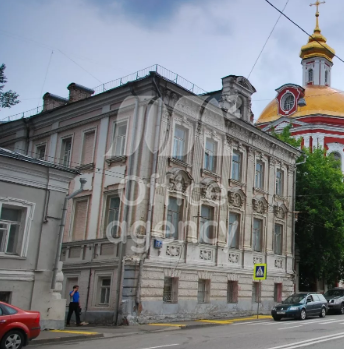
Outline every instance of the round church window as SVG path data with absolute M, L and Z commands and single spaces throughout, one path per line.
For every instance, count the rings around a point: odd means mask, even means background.
M 293 94 L 291 93 L 287 93 L 287 95 L 286 93 L 282 99 L 281 104 L 281 106 L 282 110 L 286 112 L 290 111 L 294 106 L 295 102 L 295 98 Z

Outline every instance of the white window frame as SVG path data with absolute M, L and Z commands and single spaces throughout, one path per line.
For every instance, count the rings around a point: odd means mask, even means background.
M 111 295 L 113 291 L 113 274 L 110 272 L 98 271 L 100 272 L 96 272 L 95 277 L 94 287 L 93 304 L 95 307 L 99 307 L 106 308 L 110 307 L 112 303 Z M 104 279 L 110 279 L 110 285 L 109 302 L 108 304 L 104 303 L 100 303 L 101 291 L 101 281 Z
M 309 84 L 310 82 L 313 83 L 314 81 L 314 72 L 313 68 L 312 68 L 308 70 L 308 74 L 307 79 Z
M 189 137 L 190 130 L 186 127 L 183 125 L 176 123 L 174 125 L 172 141 L 172 155 L 171 153 L 172 158 L 173 158 L 180 161 L 187 162 L 188 153 Z M 175 139 L 176 129 L 178 128 L 182 129 L 185 131 L 185 135 L 183 151 L 183 158 L 181 159 L 175 156 L 175 149 L 174 147 L 175 143 Z
M 218 142 L 212 138 L 210 137 L 205 137 L 204 148 L 204 160 L 203 168 L 208 171 L 215 173 L 216 173 L 217 167 L 217 160 L 218 146 Z M 210 168 L 212 169 L 206 167 L 206 155 L 213 158 L 213 168 Z M 212 153 L 212 151 L 208 149 L 207 148 L 207 143 L 208 141 L 214 144 L 214 153 Z
M 126 156 L 127 150 L 128 137 L 129 123 L 129 119 L 124 119 L 122 120 L 117 120 L 113 122 L 113 129 L 112 136 L 113 134 L 112 143 L 111 156 L 113 157 L 117 157 Z M 118 127 L 122 126 L 125 124 L 126 126 L 125 142 L 124 145 L 123 154 L 119 155 L 115 155 L 117 143 L 116 135 L 117 133 Z
M 283 255 L 283 247 L 284 229 L 284 225 L 280 222 L 275 222 L 274 226 L 273 239 L 273 250 L 275 255 Z M 276 230 L 276 225 L 277 225 L 281 227 L 281 231 L 280 233 L 281 237 L 280 238 L 281 243 L 280 249 L 281 249 L 280 253 L 277 253 L 276 250 L 277 246 L 276 241 L 277 237 Z
M 216 221 L 217 214 L 216 207 L 215 207 L 207 202 L 202 202 L 201 206 L 200 207 L 199 228 L 199 241 L 201 244 L 205 244 L 212 245 L 204 240 L 203 227 L 203 221 Z M 212 211 L 213 214 L 211 219 L 209 220 L 205 220 L 202 216 L 202 207 L 205 206 L 206 206 L 213 210 Z M 216 237 L 215 239 L 217 232 L 216 227 L 212 225 L 208 227 L 206 232 L 209 233 L 208 229 L 212 229 L 212 233 L 211 231 L 214 240 L 214 244 L 216 241 Z M 209 236 L 207 236 L 207 239 L 209 239 Z
M 235 149 L 232 151 L 231 168 L 231 179 L 241 182 L 242 176 L 242 170 L 243 158 L 243 154 L 239 151 Z M 239 157 L 240 161 L 238 162 L 239 166 L 239 171 L 238 178 L 234 178 L 233 175 L 233 170 L 234 166 L 233 165 L 235 161 L 234 160 L 234 153 L 238 155 L 239 155 Z
M 284 192 L 284 171 L 281 169 L 277 169 L 276 172 L 276 186 L 275 191 L 278 196 L 283 196 Z M 280 182 L 278 179 L 278 173 L 281 173 Z
M 181 236 L 182 232 L 180 229 L 181 225 L 179 223 L 182 222 L 183 222 L 185 203 L 183 198 L 178 197 L 171 195 L 167 197 L 166 214 L 166 221 L 170 222 L 168 218 L 169 214 L 169 201 L 170 199 L 181 200 L 182 202 L 180 206 L 179 217 L 178 225 L 175 227 L 176 231 L 175 230 L 175 235 L 173 236 L 168 235 L 168 231 L 166 228 L 165 233 L 165 237 L 170 239 L 179 240 Z
M 87 237 L 86 234 L 87 232 L 89 208 L 90 200 L 90 196 L 81 196 L 83 197 L 79 197 L 73 200 L 73 206 L 72 217 L 69 231 L 70 231 L 69 235 L 73 242 L 74 240 L 74 225 L 75 213 L 75 209 L 77 202 L 87 200 L 87 206 L 86 223 L 85 230 L 84 234 L 86 240 Z
M 169 304 L 178 303 L 178 290 L 179 278 L 175 277 L 166 277 L 165 275 L 164 280 L 163 298 L 163 302 Z M 171 288 L 171 293 L 170 298 L 168 301 L 166 298 L 166 282 L 168 278 L 171 284 L 170 286 Z
M 47 142 L 45 142 L 43 143 L 35 144 L 35 149 L 34 158 L 39 159 L 41 159 L 38 156 L 39 152 L 38 154 L 38 148 L 42 147 L 44 146 L 45 148 L 44 155 L 42 159 L 40 160 L 46 160 L 47 150 Z M 49 159 L 48 160 L 49 162 Z
M 74 139 L 74 135 L 68 135 L 60 138 L 60 150 L 59 163 L 60 165 L 70 167 L 71 165 L 72 155 L 73 151 Z M 64 164 L 64 149 L 63 151 L 64 145 L 64 141 L 68 139 L 71 139 L 71 144 L 70 155 L 69 160 L 67 165 Z
M 95 135 L 94 140 L 92 156 L 92 160 L 91 163 L 94 163 L 95 151 L 96 144 L 97 138 L 97 127 L 95 127 L 93 128 L 87 129 L 82 131 L 82 146 L 80 154 L 80 159 L 79 161 L 80 165 L 86 165 L 88 164 L 83 164 L 84 151 L 85 135 L 89 133 L 94 132 Z
M 104 193 L 103 200 L 103 210 L 102 208 L 103 214 L 103 219 L 102 217 L 103 225 L 102 223 L 103 231 L 103 237 L 106 237 L 106 231 L 108 224 L 108 203 L 111 197 L 117 197 L 120 199 L 119 212 L 119 218 L 120 218 L 122 206 L 122 202 L 121 199 L 122 195 L 121 191 L 110 191 L 112 192 L 108 192 Z
M 26 209 L 26 215 L 25 220 L 21 228 L 22 244 L 20 250 L 19 248 L 19 257 L 25 257 L 27 256 L 30 234 L 30 230 L 32 222 L 34 216 L 34 212 L 36 204 L 34 203 L 19 199 L 7 197 L 0 197 L 0 213 L 3 205 L 11 206 L 22 209 Z M 5 252 L 0 252 L 0 255 L 6 255 L 16 257 L 18 255 L 8 254 Z
M 255 167 L 255 182 L 254 184 L 255 188 L 259 189 L 264 190 L 265 186 L 265 162 L 262 160 L 256 160 Z M 260 183 L 258 183 L 260 185 L 257 185 L 257 180 L 258 175 L 257 166 L 259 163 L 262 167 L 262 171 L 258 173 L 260 173 Z
M 230 211 L 228 214 L 228 247 L 231 248 L 235 249 L 239 249 L 240 243 L 240 236 L 241 218 L 241 214 L 235 211 Z M 232 229 L 235 229 L 233 228 L 237 229 L 236 234 L 237 237 L 236 246 L 232 247 L 232 241 L 230 238 L 232 234 Z M 235 224 L 231 225 L 230 222 L 230 214 L 235 215 L 238 217 L 238 223 L 235 228 Z
M 263 252 L 264 248 L 263 249 L 264 243 L 264 220 L 261 218 L 257 217 L 253 217 L 252 228 L 252 250 L 259 253 Z M 259 220 L 261 223 L 260 242 L 260 251 L 257 251 L 256 248 L 255 244 L 256 240 L 255 234 L 255 229 L 254 224 L 255 220 Z

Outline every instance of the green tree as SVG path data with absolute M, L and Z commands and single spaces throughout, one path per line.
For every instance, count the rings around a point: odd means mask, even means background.
M 6 77 L 4 73 L 4 72 L 6 68 L 5 64 L 0 65 L 0 108 L 10 108 L 20 102 L 18 99 L 19 95 L 15 92 L 11 90 L 4 92 L 2 91 L 4 87 L 4 85 L 7 81 Z
M 300 257 L 300 288 L 306 290 L 314 290 L 316 280 L 325 280 L 328 284 L 332 284 L 336 281 L 344 278 L 344 192 L 343 175 L 341 171 L 339 162 L 332 155 L 327 156 L 322 148 L 312 149 L 303 149 L 304 155 L 299 158 L 297 162 L 303 162 L 306 156 L 305 162 L 297 166 L 296 181 L 296 209 L 299 213 L 295 229 L 295 238 Z M 302 141 L 293 139 L 290 133 L 292 125 L 288 125 L 279 135 L 273 130 L 273 136 L 295 147 L 299 147 Z

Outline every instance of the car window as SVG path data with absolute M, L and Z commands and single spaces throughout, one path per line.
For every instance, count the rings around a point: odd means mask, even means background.
M 307 298 L 307 302 L 313 302 L 313 298 L 312 295 L 309 295 Z
M 320 301 L 320 297 L 319 299 L 318 295 L 314 294 L 315 295 L 312 295 L 315 302 L 316 302 Z
M 0 306 L 0 316 L 3 315 L 3 312 Z
M 325 294 L 326 297 L 343 297 L 344 295 L 344 290 L 340 289 L 335 289 L 331 290 L 328 290 Z
M 296 304 L 302 302 L 306 296 L 306 294 L 295 294 L 291 296 L 290 296 L 281 303 L 288 304 Z
M 2 304 L 2 307 L 5 313 L 9 315 L 16 314 L 17 312 L 18 311 L 13 308 L 4 304 Z
M 318 296 L 320 300 L 320 301 L 327 302 L 325 298 L 322 294 L 319 294 Z

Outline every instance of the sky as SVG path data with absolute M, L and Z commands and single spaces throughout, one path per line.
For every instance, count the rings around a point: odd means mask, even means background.
M 5 63 L 8 82 L 4 90 L 12 89 L 20 95 L 21 103 L 9 109 L 0 110 L 0 119 L 43 105 L 42 96 L 47 92 L 68 97 L 67 87 L 72 81 L 91 88 L 127 75 L 155 64 L 159 64 L 183 77 L 207 91 L 221 90 L 221 78 L 230 74 L 248 76 L 279 15 L 265 0 L 0 0 L 0 64 Z M 257 91 L 252 97 L 252 107 L 256 120 L 265 107 L 276 95 L 275 89 L 286 83 L 302 84 L 301 72 L 300 47 L 308 42 L 308 36 L 286 19 L 281 17 L 250 77 L 250 81 Z M 344 59 L 344 19 L 344 0 L 327 0 L 325 4 L 320 6 L 320 27 L 329 44 L 340 58 Z M 311 34 L 315 26 L 315 7 L 309 7 L 311 0 L 289 0 L 284 13 Z M 332 72 L 332 86 L 344 91 L 344 64 L 335 57 Z M 281 10 L 288 0 L 269 0 Z

